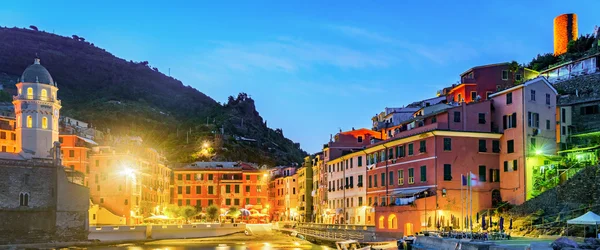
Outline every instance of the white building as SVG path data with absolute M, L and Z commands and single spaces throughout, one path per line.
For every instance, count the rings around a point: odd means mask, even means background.
M 363 154 L 358 156 L 350 157 L 342 156 L 327 162 L 327 183 L 329 187 L 327 195 L 328 199 L 328 216 L 325 223 L 348 224 L 364 225 L 368 223 L 366 219 L 368 207 L 366 203 L 366 192 L 365 179 L 367 175 L 366 159 Z
M 17 149 L 20 149 L 22 155 L 29 155 L 34 158 L 52 158 L 51 151 L 53 144 L 59 140 L 59 126 L 58 122 L 61 103 L 57 98 L 57 93 L 58 89 L 49 72 L 40 63 L 40 59 L 35 59 L 34 64 L 30 65 L 23 73 L 18 84 L 16 84 L 18 95 L 14 97 L 13 103 L 15 107 L 17 143 Z

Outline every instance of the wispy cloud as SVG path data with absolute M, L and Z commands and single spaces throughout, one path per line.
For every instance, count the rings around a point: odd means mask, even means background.
M 432 45 L 428 44 L 417 43 L 404 39 L 399 39 L 381 34 L 377 32 L 371 31 L 357 27 L 334 25 L 328 25 L 327 28 L 349 37 L 380 43 L 386 46 L 391 50 L 397 49 L 404 50 L 417 55 L 437 64 L 444 64 L 467 60 L 479 56 L 479 52 L 472 47 L 457 41 L 449 41 L 438 43 Z
M 253 70 L 278 71 L 289 73 L 318 66 L 331 66 L 343 69 L 381 68 L 390 66 L 396 59 L 386 53 L 380 52 L 366 52 L 334 44 L 312 42 L 287 38 L 279 38 L 270 40 L 244 44 L 224 42 L 217 43 L 216 47 L 203 55 L 208 66 L 225 68 L 229 70 L 236 71 L 247 72 Z

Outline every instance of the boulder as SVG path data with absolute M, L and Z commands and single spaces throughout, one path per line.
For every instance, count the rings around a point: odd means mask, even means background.
M 600 239 L 594 238 L 585 238 L 584 241 L 585 244 L 588 244 L 594 246 L 593 250 L 594 249 L 595 249 L 599 247 L 600 247 Z
M 557 239 L 551 244 L 551 247 L 555 250 L 560 250 L 569 248 L 573 248 L 577 249 L 578 247 L 577 243 L 574 241 L 566 237 L 561 237 Z

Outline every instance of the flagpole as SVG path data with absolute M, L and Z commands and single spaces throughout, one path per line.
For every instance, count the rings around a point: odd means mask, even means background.
M 462 173 L 461 176 L 460 194 L 461 200 L 461 221 L 460 219 L 461 223 L 462 221 L 461 228 L 464 232 L 465 223 L 464 222 L 465 217 L 464 216 L 464 205 L 465 201 L 463 199 L 463 185 L 464 177 Z
M 473 213 L 473 200 L 472 193 L 473 195 L 472 184 L 472 174 L 470 170 L 468 179 L 469 181 L 470 199 L 470 224 L 471 238 L 473 234 L 473 223 L 472 219 Z

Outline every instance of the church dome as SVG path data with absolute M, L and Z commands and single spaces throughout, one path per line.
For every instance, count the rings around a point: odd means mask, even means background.
M 21 82 L 36 83 L 43 83 L 56 86 L 50 74 L 46 68 L 40 64 L 40 59 L 36 58 L 33 64 L 27 67 L 23 73 L 21 77 Z

